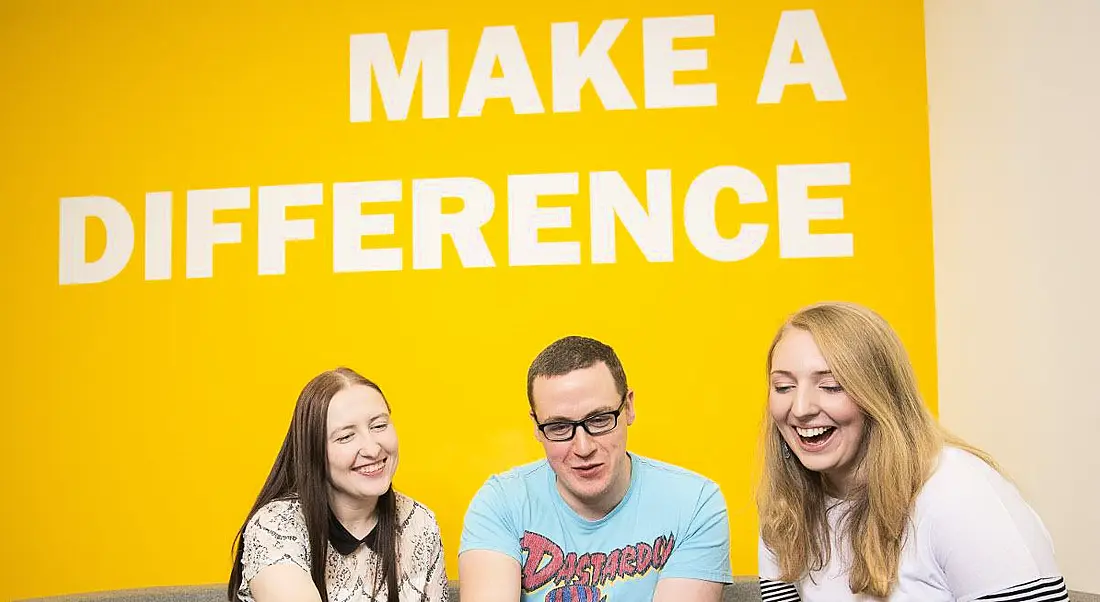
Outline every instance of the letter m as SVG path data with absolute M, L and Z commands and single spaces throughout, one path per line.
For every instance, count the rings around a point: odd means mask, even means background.
M 406 120 L 418 77 L 422 72 L 422 114 L 424 119 L 449 117 L 448 30 L 411 31 L 400 72 L 386 33 L 352 34 L 350 44 L 350 122 L 368 122 L 372 120 L 372 106 L 373 84 L 377 84 L 387 118 L 392 121 Z

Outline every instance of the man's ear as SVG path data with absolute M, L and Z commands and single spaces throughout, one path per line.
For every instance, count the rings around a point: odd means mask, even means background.
M 532 420 L 535 438 L 538 440 L 540 439 L 542 433 L 538 427 L 538 421 L 536 416 L 533 410 L 529 412 L 529 415 Z

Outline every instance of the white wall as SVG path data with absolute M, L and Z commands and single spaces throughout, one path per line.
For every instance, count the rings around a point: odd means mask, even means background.
M 1100 594 L 1100 283 L 1100 0 L 925 0 L 929 91 L 941 419 L 948 428 L 993 454 L 1016 481 L 1050 530 L 1062 569 L 1071 588 Z

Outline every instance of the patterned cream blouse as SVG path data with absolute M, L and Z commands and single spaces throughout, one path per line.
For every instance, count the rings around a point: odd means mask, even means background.
M 399 571 L 398 575 L 400 602 L 448 602 L 448 581 L 445 570 L 440 530 L 432 512 L 407 496 L 397 493 L 396 502 L 400 538 L 398 542 Z M 244 532 L 242 563 L 243 577 L 237 596 L 243 602 L 254 602 L 248 584 L 262 568 L 276 564 L 287 563 L 298 566 L 308 574 L 310 570 L 310 553 L 306 526 L 299 501 L 293 499 L 273 501 L 260 508 L 249 521 Z M 329 602 L 386 602 L 387 586 L 382 584 L 376 597 L 371 597 L 380 558 L 369 545 L 362 545 L 346 556 L 337 551 L 330 541 L 326 547 L 326 579 Z

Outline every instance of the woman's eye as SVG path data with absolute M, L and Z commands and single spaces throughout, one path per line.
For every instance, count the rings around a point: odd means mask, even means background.
M 786 385 L 778 384 L 773 386 L 774 390 L 778 393 L 783 394 L 788 392 L 795 387 L 792 385 Z

